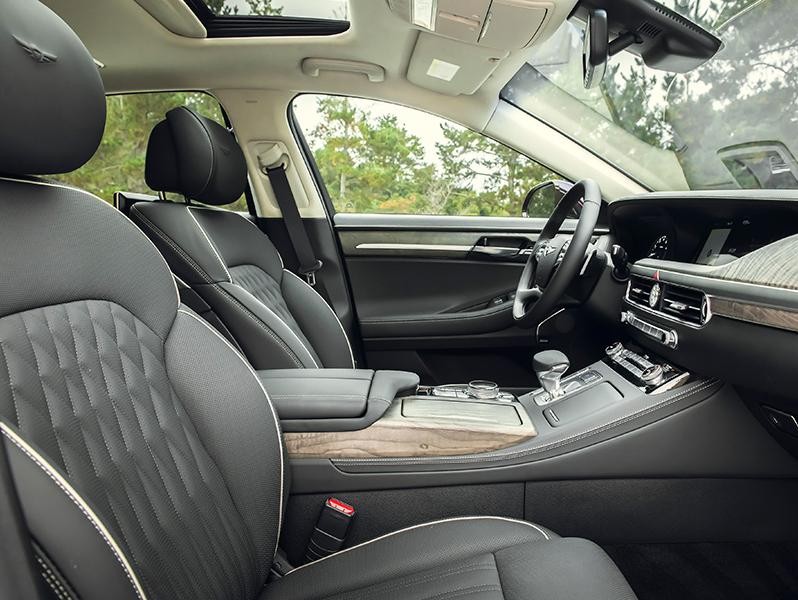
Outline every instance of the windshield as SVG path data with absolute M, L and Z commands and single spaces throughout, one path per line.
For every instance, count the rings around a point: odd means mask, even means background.
M 798 25 L 795 0 L 668 0 L 661 2 L 718 35 L 725 45 L 714 58 L 688 74 L 674 74 L 645 67 L 641 59 L 627 51 L 610 58 L 606 76 L 599 87 L 587 90 L 582 85 L 581 54 L 584 25 L 576 21 L 568 21 L 540 47 L 501 92 L 502 98 L 559 130 L 653 190 L 720 189 L 798 189 Z

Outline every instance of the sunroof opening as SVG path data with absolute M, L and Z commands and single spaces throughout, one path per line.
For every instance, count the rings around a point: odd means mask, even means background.
M 217 17 L 242 16 L 265 16 L 294 17 L 348 21 L 348 0 L 203 0 L 208 8 Z
M 335 35 L 347 31 L 350 25 L 348 0 L 184 0 L 206 28 L 207 34 L 209 38 L 232 37 L 305 36 Z

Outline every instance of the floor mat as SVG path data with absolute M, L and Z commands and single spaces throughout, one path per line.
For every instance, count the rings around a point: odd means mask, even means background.
M 605 549 L 618 565 L 641 600 L 741 599 L 774 600 L 798 600 L 798 542 L 765 542 L 761 543 L 712 543 L 607 545 Z

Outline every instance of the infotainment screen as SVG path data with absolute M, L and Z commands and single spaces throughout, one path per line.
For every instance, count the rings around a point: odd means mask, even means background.
M 696 264 L 713 265 L 721 254 L 725 246 L 731 232 L 731 228 L 717 228 L 711 230 L 701 251 L 696 261 Z

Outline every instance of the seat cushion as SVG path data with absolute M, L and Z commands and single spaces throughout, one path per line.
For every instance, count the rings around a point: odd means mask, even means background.
M 330 598 L 386 598 L 409 600 L 472 598 L 504 600 L 559 599 L 624 600 L 636 597 L 610 558 L 592 542 L 576 538 L 561 538 L 546 529 L 531 523 L 494 517 L 474 517 L 440 521 L 395 532 L 296 569 L 283 578 L 267 586 L 261 598 L 271 600 Z

